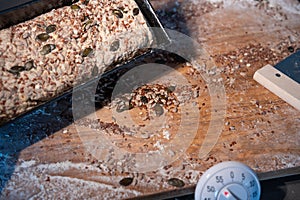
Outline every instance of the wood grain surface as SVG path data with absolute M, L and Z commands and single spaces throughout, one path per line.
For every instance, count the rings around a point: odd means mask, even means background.
M 187 63 L 178 64 L 174 69 L 187 79 L 192 92 L 186 104 L 193 103 L 195 109 L 185 111 L 182 107 L 175 113 L 165 111 L 166 124 L 152 128 L 156 136 L 144 137 L 137 130 L 134 136 L 124 132 L 124 127 L 117 125 L 111 107 L 107 105 L 79 121 L 60 128 L 61 122 L 48 124 L 47 119 L 41 120 L 41 132 L 45 126 L 59 127 L 55 133 L 41 137 L 23 148 L 14 146 L 19 143 L 20 147 L 24 138 L 14 136 L 13 142 L 3 136 L 0 138 L 6 142 L 2 144 L 0 164 L 6 164 L 6 171 L 11 166 L 11 173 L 5 182 L 0 199 L 125 199 L 158 194 L 152 199 L 157 199 L 175 194 L 193 187 L 206 169 L 220 162 L 232 160 L 244 162 L 259 173 L 300 166 L 300 112 L 253 80 L 254 72 L 267 64 L 273 65 L 286 57 L 300 47 L 300 2 L 295 0 L 273 1 L 200 1 L 195 0 L 183 1 L 163 0 L 165 1 L 151 0 L 153 5 L 165 27 L 185 33 L 198 43 L 213 59 L 217 67 L 213 71 L 219 75 L 217 80 L 205 79 L 204 72 Z M 117 147 L 132 153 L 146 153 L 150 151 L 161 150 L 162 159 L 171 158 L 158 169 L 147 171 L 135 171 L 131 167 L 130 159 L 117 161 L 108 157 L 110 148 L 105 155 L 99 155 L 93 148 L 100 148 L 107 137 Z M 184 151 L 172 156 L 163 148 L 179 134 L 180 141 L 173 146 L 186 146 L 185 131 L 181 131 L 178 125 L 184 120 L 180 117 L 186 117 L 191 123 L 186 123 L 186 133 L 198 126 L 194 138 Z M 148 126 L 147 121 L 142 119 L 144 110 L 137 107 L 126 112 L 139 127 Z M 224 93 L 220 90 L 212 91 L 214 81 L 223 87 Z M 93 133 L 97 124 L 102 124 L 99 129 L 102 135 L 96 137 Z M 141 163 L 145 170 L 158 163 Z M 13 158 L 13 150 L 17 152 L 16 159 L 10 163 L 6 160 Z M 220 134 L 206 134 L 211 130 L 221 130 Z M 128 177 L 126 186 L 119 181 Z M 163 130 L 167 130 L 170 135 L 162 135 Z M 172 183 L 171 178 L 177 178 L 177 184 Z M 193 95 L 196 87 L 199 95 Z M 205 155 L 200 152 L 206 150 L 210 150 Z M 24 133 L 30 133 L 30 126 Z M 126 125 L 126 120 L 118 122 Z M 221 105 L 216 104 L 218 97 L 220 102 Z M 210 149 L 210 144 L 216 144 Z M 217 110 L 221 114 L 214 114 Z M 204 140 L 208 140 L 207 147 Z M 5 153 L 11 157 L 5 157 Z

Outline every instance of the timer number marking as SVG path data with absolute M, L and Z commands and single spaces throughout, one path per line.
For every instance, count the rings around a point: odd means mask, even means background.
M 222 185 L 224 181 L 223 176 L 216 176 L 216 183 L 222 183 Z
M 250 183 L 250 187 L 254 187 L 255 185 L 255 180 L 251 180 Z
M 230 173 L 230 177 L 231 177 L 233 181 L 234 178 L 234 172 L 232 170 Z
M 256 198 L 258 194 L 257 190 L 256 192 L 255 190 L 252 195 L 254 199 L 255 198 Z
M 213 194 L 216 190 L 214 186 L 207 186 L 207 192 L 213 192 Z
M 243 172 L 241 176 L 242 176 L 242 180 L 243 182 L 246 178 L 245 174 Z

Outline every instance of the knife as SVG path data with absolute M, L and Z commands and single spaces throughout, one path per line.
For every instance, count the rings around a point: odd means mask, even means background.
M 269 90 L 278 96 L 297 109 L 300 110 L 300 51 L 297 51 L 285 59 L 274 66 L 268 64 L 262 68 L 256 71 L 253 78 L 262 85 Z

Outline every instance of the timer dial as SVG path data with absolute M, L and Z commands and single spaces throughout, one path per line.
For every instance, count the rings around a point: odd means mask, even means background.
M 259 200 L 261 190 L 259 180 L 256 174 L 251 168 L 246 165 L 239 162 L 230 161 L 220 163 L 214 166 L 205 172 L 202 176 L 197 185 L 195 195 L 195 200 Z

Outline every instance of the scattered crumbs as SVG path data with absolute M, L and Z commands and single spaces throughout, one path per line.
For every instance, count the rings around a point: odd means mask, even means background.
M 160 150 L 164 150 L 164 146 L 159 142 L 161 141 L 156 141 L 156 142 L 153 146 L 158 148 Z
M 232 142 L 228 145 L 231 147 L 232 147 L 238 143 L 235 141 Z
M 48 175 L 45 180 L 46 182 L 50 182 L 50 177 Z
M 167 130 L 163 130 L 163 137 L 168 140 L 170 140 L 170 132 Z
M 234 84 L 236 79 L 232 77 L 230 77 L 229 80 L 229 85 L 231 88 L 233 84 Z
M 277 63 L 290 54 L 288 48 L 284 48 L 280 46 L 281 45 L 287 45 L 282 43 L 278 47 L 278 48 L 282 49 L 281 53 L 277 53 L 278 49 L 274 49 L 269 47 L 264 46 L 261 44 L 249 44 L 245 47 L 242 47 L 232 51 L 222 54 L 214 55 L 215 62 L 224 67 L 222 72 L 226 74 L 235 74 L 235 71 L 244 68 L 245 70 L 249 70 L 253 67 L 260 67 L 269 64 L 273 65 Z
M 251 102 L 250 103 L 254 105 L 259 105 L 259 101 L 254 99 L 253 99 L 249 101 Z
M 244 77 L 246 76 L 246 73 L 244 72 L 240 72 L 240 75 Z

